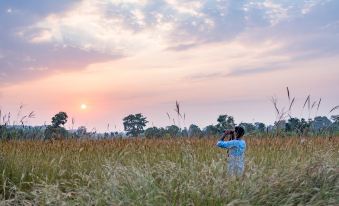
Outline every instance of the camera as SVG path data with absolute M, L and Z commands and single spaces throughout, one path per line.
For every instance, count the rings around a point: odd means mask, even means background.
M 235 131 L 234 133 L 234 130 L 224 130 L 224 133 L 230 135 L 234 135 Z

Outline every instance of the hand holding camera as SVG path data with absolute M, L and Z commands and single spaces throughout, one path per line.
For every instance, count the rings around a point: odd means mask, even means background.
M 233 140 L 234 138 L 234 130 L 225 130 L 223 135 L 222 136 L 220 140 L 223 141 L 224 141 L 225 137 L 229 135 L 230 135 L 230 139 L 228 140 Z
M 229 141 L 232 140 L 236 139 L 235 138 L 235 131 L 233 130 L 227 130 L 227 134 L 231 137 L 229 137 Z
M 234 130 L 225 130 L 224 133 L 226 135 L 233 135 L 234 134 Z

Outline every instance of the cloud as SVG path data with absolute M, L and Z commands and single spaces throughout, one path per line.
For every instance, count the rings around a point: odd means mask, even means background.
M 198 73 L 191 75 L 187 76 L 186 79 L 193 80 L 201 80 L 212 79 L 225 77 L 225 74 L 222 72 L 214 72 L 212 73 Z
M 35 17 L 40 17 L 45 16 L 45 15 L 50 13 L 63 11 L 67 9 L 73 5 L 74 3 L 67 0 L 52 1 L 50 0 L 43 1 L 35 0 L 25 0 L 24 2 L 18 1 L 1 1 L 0 4 L 0 8 L 5 8 L 6 12 L 7 11 L 11 10 L 11 12 L 21 13 L 27 15 L 27 17 L 31 18 L 33 13 Z
M 241 9 L 241 3 L 227 3 L 221 0 L 212 2 L 168 0 L 164 2 L 153 3 L 145 1 L 140 3 L 124 2 L 87 0 L 80 2 L 67 11 L 56 14 L 51 14 L 42 20 L 27 28 L 21 32 L 22 36 L 32 43 L 49 43 L 72 45 L 80 49 L 93 51 L 107 54 L 118 53 L 129 56 L 141 51 L 150 50 L 162 50 L 168 48 L 182 47 L 182 45 L 196 45 L 234 37 L 238 33 L 244 28 L 242 22 L 243 16 L 238 13 Z M 237 18 L 233 21 L 227 21 L 231 18 Z
M 36 47 L 33 49 L 28 47 L 26 51 L 15 51 L 5 50 L 5 55 L 0 60 L 0 71 L 5 78 L 1 81 L 0 85 L 12 84 L 16 82 L 28 80 L 62 71 L 67 72 L 82 69 L 93 62 L 104 61 L 108 59 L 122 58 L 119 56 L 109 55 L 104 55 L 86 51 L 79 50 L 75 48 L 67 47 L 51 47 L 47 45 L 46 46 Z
M 29 68 L 25 68 L 25 70 L 32 71 L 38 71 L 43 72 L 41 71 L 46 71 L 49 69 L 46 67 L 27 67 Z
M 258 54 L 254 51 L 247 61 L 244 57 L 243 62 L 255 62 L 252 56 L 256 56 L 263 63 L 252 65 L 245 65 L 241 62 L 229 68 L 237 68 L 229 74 L 233 75 L 252 74 L 271 71 L 265 66 L 272 61 L 268 57 L 282 57 L 278 64 L 290 61 L 298 61 L 319 56 L 334 55 L 338 53 L 339 45 L 338 30 L 339 15 L 336 11 L 339 7 L 338 1 L 321 1 L 317 0 L 292 2 L 267 0 L 259 1 L 241 0 L 237 1 L 217 0 L 202 1 L 186 0 L 182 1 L 174 0 L 155 1 L 145 0 L 112 1 L 108 0 L 97 1 L 93 0 L 55 2 L 51 1 L 38 2 L 37 0 L 28 0 L 23 3 L 11 2 L 1 2 L 0 7 L 3 11 L 0 15 L 0 40 L 0 60 L 1 72 L 7 76 L 5 81 L 14 82 L 38 77 L 61 71 L 80 70 L 91 64 L 102 61 L 106 61 L 139 55 L 147 56 L 159 52 L 192 52 L 200 47 L 210 44 L 241 41 L 245 44 L 251 45 L 256 43 L 260 46 L 267 41 L 277 42 L 280 46 L 270 50 L 270 55 Z M 218 70 L 191 76 L 195 79 L 206 77 L 211 78 L 219 75 Z M 233 58 L 226 54 L 223 58 Z M 245 56 L 243 51 L 239 56 Z M 255 68 L 249 70 L 241 68 Z
M 131 55 L 137 52 L 146 49 L 153 49 L 159 47 L 163 44 L 161 35 L 163 35 L 160 27 L 157 31 L 153 31 L 148 28 L 142 29 L 142 31 L 137 31 L 137 29 L 125 24 L 125 19 L 130 19 L 132 24 L 136 27 L 145 25 L 143 12 L 132 6 L 131 10 L 126 11 L 121 8 L 123 13 L 117 8 L 116 3 L 112 4 L 108 1 L 103 3 L 102 2 L 90 0 L 81 2 L 72 9 L 57 15 L 51 14 L 41 21 L 23 31 L 23 36 L 33 43 L 42 43 L 49 42 L 67 46 L 71 45 L 82 50 L 98 52 L 98 53 L 111 54 Z M 163 30 L 171 30 L 170 25 Z M 111 9 L 114 12 L 110 13 Z
M 2 79 L 0 86 L 11 84 L 44 76 L 57 72 L 64 71 L 79 70 L 83 69 L 89 64 L 100 61 L 110 60 L 123 57 L 118 54 L 105 54 L 83 50 L 75 47 L 71 44 L 57 44 L 51 40 L 53 31 L 48 29 L 40 30 L 27 30 L 42 19 L 47 18 L 54 12 L 62 12 L 73 6 L 73 3 L 66 3 L 61 6 L 56 5 L 52 2 L 43 2 L 35 7 L 31 5 L 34 1 L 26 1 L 20 4 L 5 2 L 0 2 L 0 8 L 11 8 L 11 13 L 6 12 L 0 13 L 0 43 L 0 71 Z M 33 41 L 27 41 L 27 37 L 36 37 L 31 39 Z
M 190 43 L 192 44 L 182 44 L 172 47 L 168 47 L 167 50 L 180 51 L 189 50 L 187 49 L 193 48 L 199 45 L 200 44 L 194 43 Z
M 22 31 L 22 36 L 32 43 L 51 43 L 63 45 L 70 45 L 79 49 L 107 54 L 118 53 L 124 56 L 130 56 L 146 50 L 159 51 L 166 49 L 179 51 L 214 42 L 229 41 L 244 33 L 250 32 L 251 28 L 272 28 L 273 32 L 278 31 L 281 24 L 291 24 L 301 21 L 304 16 L 310 14 L 324 4 L 319 1 L 301 1 L 297 3 L 285 2 L 278 2 L 270 0 L 259 1 L 227 1 L 223 0 L 201 1 L 188 0 L 182 1 L 173 0 L 159 1 L 105 1 L 88 0 L 79 2 L 66 11 L 55 14 L 53 13 Z M 307 12 L 303 11 L 307 7 Z M 307 27 L 307 25 L 300 26 Z
M 253 10 L 256 12 L 260 11 L 264 14 L 260 17 L 263 18 L 267 21 L 273 26 L 288 18 L 289 18 L 289 8 L 282 5 L 274 2 L 270 0 L 266 0 L 262 2 L 251 2 L 247 3 L 244 7 L 244 12 L 245 10 L 248 14 L 249 13 Z
M 170 0 L 166 0 L 167 4 L 169 5 L 180 14 L 187 14 L 193 16 L 204 16 L 204 15 L 201 11 L 201 10 L 203 7 L 203 3 L 200 1 L 186 1 Z
M 301 9 L 301 13 L 304 15 L 310 13 L 317 5 L 322 4 L 322 5 L 327 3 L 333 0 L 310 0 L 305 2 Z
M 234 69 L 229 73 L 225 76 L 242 76 L 253 75 L 263 73 L 272 72 L 274 71 L 286 69 L 286 67 L 276 66 L 273 66 L 271 67 L 252 68 L 248 68 L 244 69 L 245 68 L 238 68 Z
M 259 68 L 245 68 L 247 69 L 241 68 L 237 68 L 233 69 L 229 72 L 224 72 L 204 73 L 198 73 L 187 76 L 186 79 L 196 81 L 207 80 L 223 78 L 232 77 L 246 76 L 255 75 L 263 73 L 273 72 L 274 71 L 286 69 L 287 68 L 281 67 L 263 67 Z

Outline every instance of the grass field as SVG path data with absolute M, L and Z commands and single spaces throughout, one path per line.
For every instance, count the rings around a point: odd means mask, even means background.
M 134 139 L 124 140 L 69 140 L 49 142 L 37 141 L 8 141 L 0 143 L 0 170 L 1 174 L 0 205 L 228 205 L 339 205 L 339 138 L 310 138 L 301 143 L 299 138 L 256 138 L 246 137 L 248 148 L 246 152 L 246 170 L 242 178 L 231 178 L 226 175 L 226 151 L 215 147 L 216 139 L 179 139 L 157 140 Z

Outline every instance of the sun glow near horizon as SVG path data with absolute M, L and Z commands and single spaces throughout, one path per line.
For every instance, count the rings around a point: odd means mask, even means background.
M 65 7 L 61 7 L 49 0 L 38 7 L 30 2 L 9 1 L 0 6 L 0 28 L 4 24 L 0 38 L 0 109 L 15 113 L 21 103 L 28 105 L 27 110 L 33 110 L 37 112 L 36 118 L 31 120 L 31 124 L 40 125 L 50 121 L 51 116 L 60 111 L 65 111 L 71 117 L 76 119 L 76 125 L 85 125 L 105 132 L 108 123 L 120 125 L 123 130 L 122 119 L 131 113 L 144 113 L 149 121 L 158 126 L 165 127 L 169 124 L 166 112 L 172 111 L 176 100 L 180 102 L 187 117 L 186 124 L 194 123 L 202 127 L 216 122 L 217 115 L 225 113 L 234 116 L 237 122 L 250 122 L 254 119 L 270 124 L 275 121 L 276 116 L 270 101 L 270 96 L 276 96 L 284 101 L 286 85 L 291 89 L 291 95 L 296 97 L 296 108 L 302 108 L 303 98 L 309 94 L 315 99 L 323 98 L 319 114 L 326 114 L 339 100 L 336 91 L 339 74 L 337 66 L 339 62 L 339 52 L 338 29 L 339 15 L 336 11 L 339 7 L 339 1 L 316 1 L 302 0 L 297 3 L 293 1 L 210 1 L 163 1 L 156 3 L 152 1 L 108 1 L 87 0 L 74 2 L 69 1 Z M 42 7 L 46 11 L 40 15 Z
M 87 104 L 83 103 L 80 105 L 80 109 L 82 110 L 86 110 L 88 108 Z

